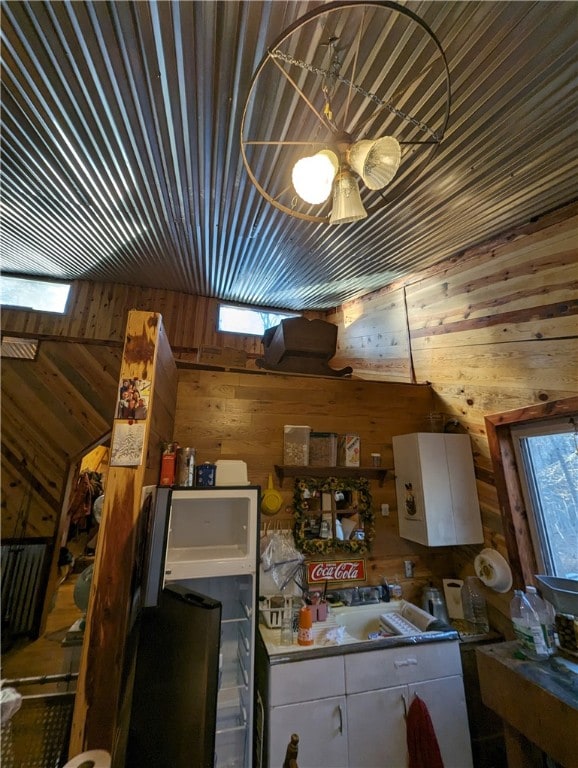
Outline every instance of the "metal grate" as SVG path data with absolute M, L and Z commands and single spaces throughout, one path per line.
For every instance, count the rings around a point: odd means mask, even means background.
M 1 751 L 3 768 L 61 768 L 67 761 L 68 749 L 75 696 L 75 692 L 40 695 L 23 696 L 21 707 L 1 730 Z
M 13 635 L 30 635 L 36 628 L 36 612 L 40 594 L 43 588 L 43 579 L 48 548 L 47 543 L 29 543 L 24 540 L 16 543 L 3 543 L 1 547 L 1 566 L 2 586 L 1 590 L 3 631 Z

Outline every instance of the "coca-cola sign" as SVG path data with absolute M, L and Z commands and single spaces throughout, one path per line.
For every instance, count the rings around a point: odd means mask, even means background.
M 329 581 L 365 581 L 366 577 L 365 564 L 365 559 L 357 559 L 353 560 L 312 562 L 308 563 L 308 584 Z

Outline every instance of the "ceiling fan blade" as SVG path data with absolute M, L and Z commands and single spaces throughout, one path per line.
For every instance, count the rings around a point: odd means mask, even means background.
M 376 140 L 361 140 L 352 144 L 348 151 L 348 159 L 350 167 L 360 176 L 366 186 L 372 190 L 379 190 L 386 186 L 394 177 L 398 169 L 401 159 L 401 149 L 397 140 L 392 137 L 384 137 Z

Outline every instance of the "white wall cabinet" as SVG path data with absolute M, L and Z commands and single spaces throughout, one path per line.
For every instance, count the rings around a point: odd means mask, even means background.
M 441 546 L 483 543 L 483 535 L 470 438 L 463 434 L 427 433 L 415 433 L 393 437 L 393 447 L 400 536 L 427 546 Z
M 407 764 L 406 728 L 405 713 L 415 693 L 424 700 L 429 710 L 446 768 L 472 768 L 472 759 L 459 649 L 457 640 L 394 648 L 384 648 L 303 661 L 296 660 L 263 668 L 264 656 L 262 656 L 258 687 L 264 705 L 262 762 L 256 764 L 269 768 L 277 768 L 282 765 L 292 732 L 299 735 L 299 768 L 375 768 L 382 765 L 404 768 Z

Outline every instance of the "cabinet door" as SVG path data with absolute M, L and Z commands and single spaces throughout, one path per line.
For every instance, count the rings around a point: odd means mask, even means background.
M 396 687 L 349 695 L 347 701 L 349 765 L 358 768 L 375 768 L 379 766 L 389 766 L 393 768 L 405 768 L 407 761 L 406 731 L 404 716 L 404 698 L 407 703 L 407 686 Z
M 442 756 L 444 768 L 472 768 L 472 754 L 463 683 L 462 676 L 452 676 L 409 685 L 409 702 L 415 693 L 424 701 L 429 711 Z
M 344 696 L 336 697 L 271 708 L 269 715 L 269 747 L 268 764 L 269 768 L 280 768 L 283 764 L 288 744 L 293 733 L 299 734 L 298 768 L 347 768 L 347 716 Z

